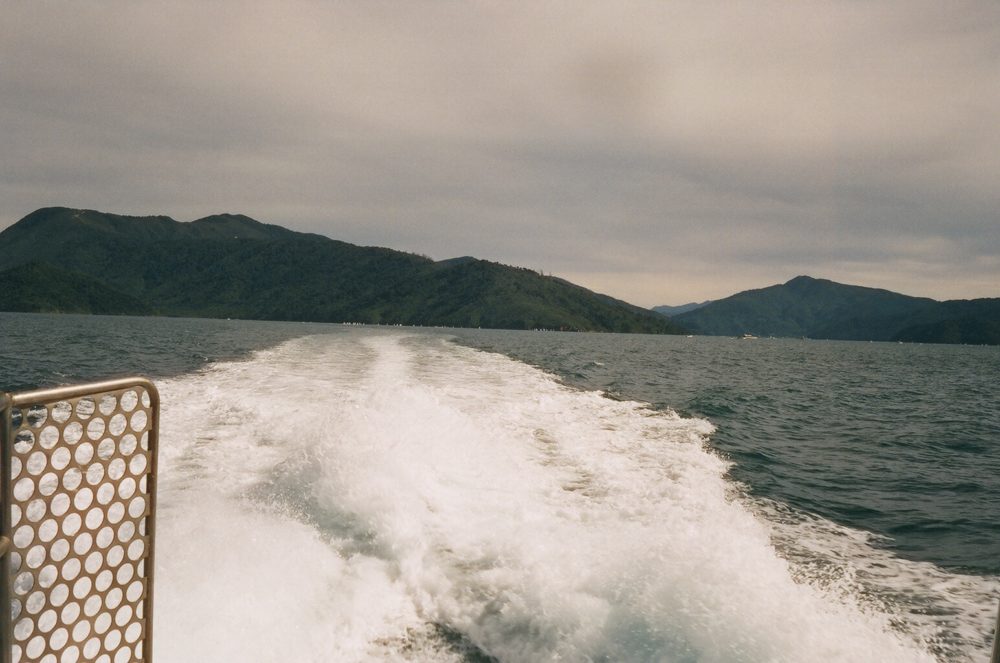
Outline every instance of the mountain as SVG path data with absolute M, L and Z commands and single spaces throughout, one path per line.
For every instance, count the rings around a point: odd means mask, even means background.
M 954 343 L 1000 344 L 1000 299 L 955 300 L 942 302 L 927 298 L 913 297 L 885 290 L 841 284 L 828 280 L 799 276 L 783 284 L 743 292 L 671 318 L 676 322 L 702 333 L 717 335 L 736 335 L 751 333 L 760 336 L 777 336 L 851 340 L 908 341 Z
M 677 306 L 662 305 L 653 307 L 651 310 L 661 315 L 671 317 L 694 310 L 701 308 L 711 303 L 711 299 L 700 303 L 693 302 Z
M 421 256 L 383 248 L 357 246 L 318 235 L 297 232 L 240 215 L 220 214 L 184 224 L 164 216 L 135 217 L 66 208 L 41 208 L 0 233 L 0 286 L 5 287 L 0 309 L 11 310 L 137 313 L 182 316 L 477 327 L 666 333 L 679 333 L 679 326 L 638 307 L 535 272 L 468 257 L 436 262 Z

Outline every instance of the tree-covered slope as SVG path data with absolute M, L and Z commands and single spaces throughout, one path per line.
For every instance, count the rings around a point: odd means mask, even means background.
M 150 312 L 149 307 L 134 298 L 114 290 L 96 280 L 84 275 L 67 272 L 44 264 L 30 263 L 0 272 L 0 310 L 15 312 L 92 313 L 99 314 L 129 314 L 142 315 Z
M 1000 298 L 986 298 L 973 300 L 953 300 L 941 302 L 939 307 L 935 309 L 936 315 L 933 321 L 912 321 L 894 335 L 893 340 L 917 342 L 959 343 L 1000 345 Z
M 649 312 L 533 271 L 467 258 L 436 262 L 424 257 L 383 248 L 357 246 L 316 235 L 299 233 L 237 215 L 219 215 L 184 224 L 163 216 L 131 217 L 63 208 L 37 210 L 0 234 L 0 270 L 15 270 L 30 263 L 45 264 L 64 273 L 80 273 L 109 290 L 130 297 L 157 314 L 265 319 L 493 327 L 521 329 L 544 328 L 605 331 L 672 333 L 679 327 Z M 55 296 L 50 288 L 40 288 L 36 304 Z
M 850 340 L 908 340 L 932 342 L 979 343 L 989 341 L 994 323 L 1000 322 L 1000 300 L 988 299 L 940 302 L 927 298 L 912 297 L 880 289 L 847 285 L 800 275 L 784 284 L 741 292 L 693 311 L 674 316 L 674 320 L 702 333 L 720 335 L 735 335 L 750 333 L 761 336 L 784 336 Z

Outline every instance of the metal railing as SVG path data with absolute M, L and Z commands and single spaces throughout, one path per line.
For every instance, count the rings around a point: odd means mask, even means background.
M 992 652 L 990 661 L 993 663 L 1000 663 L 1000 608 L 998 608 L 998 616 L 994 631 L 994 636 Z
M 0 395 L 0 478 L 2 482 L 0 526 L 0 663 L 99 661 L 103 663 L 150 662 L 152 652 L 153 560 L 156 466 L 159 402 L 156 387 L 146 379 L 135 378 L 71 387 Z

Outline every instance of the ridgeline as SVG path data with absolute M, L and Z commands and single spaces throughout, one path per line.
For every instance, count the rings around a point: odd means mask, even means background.
M 0 311 L 126 314 L 409 325 L 654 333 L 681 333 L 679 325 L 644 309 L 534 271 L 471 258 L 440 261 L 391 249 L 360 246 L 262 223 L 241 215 L 220 214 L 184 224 L 164 216 L 134 217 L 58 207 L 39 209 L 0 233 Z
M 880 289 L 847 285 L 806 276 L 799 276 L 783 284 L 742 292 L 670 318 L 678 323 L 700 333 L 715 335 L 737 335 L 749 333 L 759 336 L 803 337 L 823 339 L 985 344 L 1000 344 L 1000 298 L 940 301 L 904 295 Z

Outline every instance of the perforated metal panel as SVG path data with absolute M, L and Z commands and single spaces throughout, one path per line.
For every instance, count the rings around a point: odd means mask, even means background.
M 151 660 L 152 587 L 158 397 L 154 384 L 142 379 L 130 379 L 83 386 L 0 396 L 4 419 L 0 475 L 4 480 L 0 535 L 8 539 L 0 588 L 2 612 L 0 659 L 3 663 L 147 662 Z

